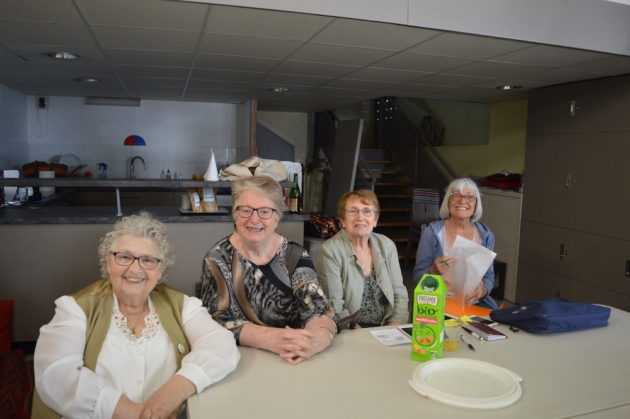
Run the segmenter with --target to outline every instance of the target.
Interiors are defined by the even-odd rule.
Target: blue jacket
[[[427,226],[422,234],[418,247],[416,257],[416,262],[413,274],[413,279],[416,284],[422,275],[428,273],[436,258],[444,254],[445,247],[443,242],[444,232],[443,233],[445,220],[440,220],[431,223]],[[487,226],[480,222],[474,222],[480,234],[481,241],[481,245],[490,250],[494,249],[494,235]],[[483,283],[490,294],[494,286],[494,268],[492,263],[482,279]],[[497,304],[489,294],[477,304],[493,309],[497,308]]]

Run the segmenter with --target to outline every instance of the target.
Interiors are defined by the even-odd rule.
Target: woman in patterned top
[[[332,342],[337,327],[332,319],[333,313],[321,288],[311,260],[307,252],[299,245],[275,232],[282,215],[282,189],[276,181],[266,176],[253,176],[239,179],[232,184],[234,233],[215,244],[205,256],[201,281],[201,297],[213,318],[233,332],[239,344],[275,352],[293,366],[326,349]]]
[[[363,327],[400,324],[408,321],[408,297],[406,287],[404,286],[395,244],[388,237],[372,232],[377,224],[379,212],[379,204],[375,194],[368,190],[358,190],[344,194],[338,205],[338,214],[343,229],[322,245],[317,258],[317,270],[324,290],[337,314],[337,320],[356,314],[358,318],[358,326]]]

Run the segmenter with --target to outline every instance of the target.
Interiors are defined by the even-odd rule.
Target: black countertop
[[[0,207],[0,225],[52,224],[112,224],[122,218],[116,215],[117,211],[116,207],[42,206],[43,207],[29,206],[18,207],[12,206]],[[196,223],[219,222],[232,222],[231,214],[227,212],[221,213],[183,213],[176,207],[123,207],[123,215],[130,215],[143,211],[147,211],[154,215],[157,219],[165,223]],[[282,221],[303,222],[310,217],[306,214],[287,214],[283,217]]]

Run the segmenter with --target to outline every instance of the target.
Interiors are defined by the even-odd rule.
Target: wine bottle
[[[298,213],[300,210],[300,199],[301,195],[298,183],[298,175],[294,173],[293,185],[289,193],[289,208],[290,212],[294,213]]]

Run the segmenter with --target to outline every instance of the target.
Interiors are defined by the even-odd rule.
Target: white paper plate
[[[444,358],[425,362],[416,368],[409,383],[412,388],[420,394],[436,401],[449,405],[474,409],[496,409],[508,406],[517,401],[522,396],[521,378],[512,371],[487,362],[477,360],[460,358]]]

